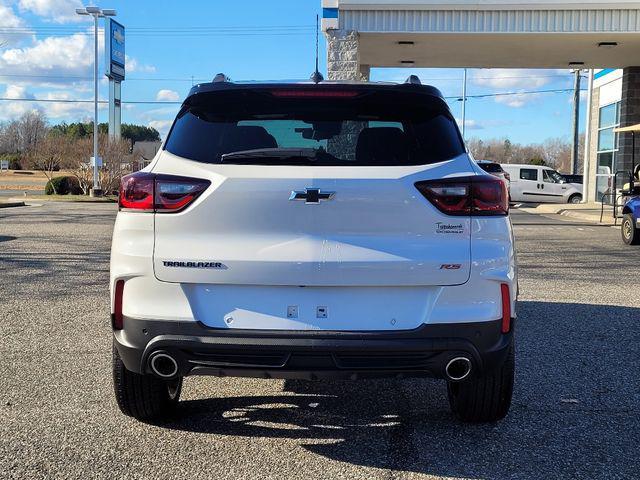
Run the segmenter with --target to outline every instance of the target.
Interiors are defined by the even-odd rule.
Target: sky
[[[101,7],[117,9],[116,20],[126,26],[127,79],[122,84],[123,122],[152,126],[164,135],[193,83],[209,81],[220,71],[237,81],[266,80],[307,80],[314,69],[315,35],[315,15],[321,13],[321,0],[200,0],[110,0],[96,3]],[[0,99],[93,100],[93,20],[75,14],[75,8],[85,6],[81,0],[0,0]],[[468,71],[467,138],[476,137],[483,139],[506,138],[519,143],[538,143],[550,138],[562,137],[570,141],[572,124],[572,93],[521,93],[573,88],[573,77],[568,70],[527,70],[473,69]],[[417,74],[423,82],[437,86],[445,95],[456,118],[460,120],[463,71],[458,69],[373,68],[371,81],[404,81],[409,74]],[[0,121],[9,120],[36,108],[44,111],[51,124],[91,119],[93,107],[91,103],[46,103],[0,100]],[[104,72],[103,37],[101,28],[99,38],[99,99],[108,99],[108,85]],[[326,71],[325,40],[320,38],[320,71]],[[100,122],[107,122],[106,105],[100,105]],[[126,102],[178,102],[152,104]]]

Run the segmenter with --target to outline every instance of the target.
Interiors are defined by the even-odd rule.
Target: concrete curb
[[[6,208],[15,207],[26,206],[26,204],[24,202],[20,201],[21,202],[14,201],[10,201],[8,202],[0,202],[0,208]]]
[[[89,198],[85,200],[67,200],[51,199],[43,198],[23,197],[24,202],[53,203],[71,203],[75,204],[94,203],[102,203],[113,204],[117,203],[117,200],[111,199]],[[10,197],[8,201],[18,201],[16,197]]]
[[[605,212],[602,218],[602,222],[600,222],[600,214],[595,215],[588,213],[572,210],[560,210],[557,214],[571,218],[587,221],[595,223],[602,225],[614,225],[614,220],[609,212]]]
[[[534,207],[523,207],[519,209],[528,213],[542,215],[560,215],[574,219],[585,221],[600,225],[614,225],[614,221],[611,210],[605,209],[602,219],[600,223],[600,215],[599,206],[595,207],[593,205],[589,206],[581,206],[553,205],[545,204]]]

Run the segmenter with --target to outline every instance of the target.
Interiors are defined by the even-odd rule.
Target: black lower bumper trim
[[[264,378],[342,378],[427,376],[445,378],[445,366],[453,358],[461,356],[470,358],[473,375],[481,375],[494,369],[502,363],[512,341],[512,333],[501,334],[501,321],[454,324],[425,325],[411,331],[383,332],[264,331],[225,329],[213,329],[196,322],[151,321],[125,318],[125,329],[115,332],[115,344],[127,369],[139,373],[152,373],[149,364],[150,355],[160,351],[170,354],[178,362],[180,375],[246,376]]]

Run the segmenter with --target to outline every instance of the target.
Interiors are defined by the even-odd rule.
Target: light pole
[[[87,6],[89,7],[76,9],[77,14],[82,15],[93,16],[94,20],[94,99],[93,152],[93,187],[91,191],[91,196],[100,196],[102,193],[99,180],[98,141],[98,19],[101,18],[116,15],[116,11],[112,9],[104,9],[94,6]]]
[[[465,140],[466,126],[466,112],[467,90],[467,68],[465,68],[463,72],[463,80],[462,103],[462,134],[463,140]]]

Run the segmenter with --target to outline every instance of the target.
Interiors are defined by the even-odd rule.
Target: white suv
[[[446,379],[452,411],[463,421],[495,421],[504,417],[510,407],[514,370],[514,326],[517,274],[505,182],[482,171],[468,156],[453,117],[437,88],[415,84],[236,84],[224,80],[192,87],[160,152],[146,169],[123,178],[111,254],[112,325],[114,333],[113,368],[116,397],[122,412],[139,419],[159,418],[176,407],[185,375],[243,376],[265,378],[328,379],[429,376]]]

